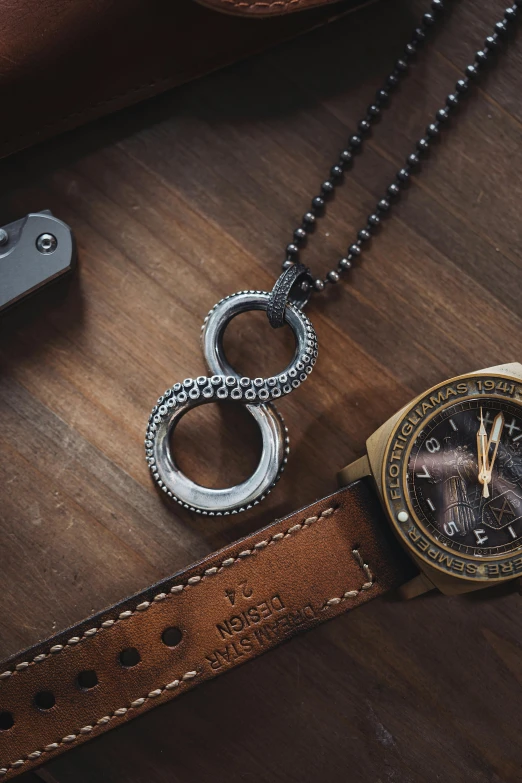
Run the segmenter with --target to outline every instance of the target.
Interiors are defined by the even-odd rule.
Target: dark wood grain
[[[425,3],[385,2],[305,38],[2,163],[2,222],[46,206],[72,225],[79,243],[79,273],[4,316],[1,325],[0,433],[2,602],[0,612],[0,655],[5,656],[169,574],[215,548],[335,488],[335,471],[363,452],[366,437],[414,394],[452,375],[522,357],[521,265],[522,131],[520,38],[501,56],[499,66],[481,82],[348,283],[315,300],[308,310],[319,335],[321,357],[310,381],[280,405],[291,433],[292,455],[284,478],[264,505],[238,518],[210,521],[164,505],[152,487],[142,453],[143,432],[150,407],[169,384],[205,371],[198,341],[202,318],[217,299],[238,289],[271,287],[294,226],[398,53]],[[522,639],[519,595],[508,590],[451,598],[430,596],[407,603],[382,600],[329,624],[48,765],[39,775],[49,783],[164,781],[214,783],[335,780],[414,783],[514,783],[522,780],[519,715],[522,692]],[[304,258],[317,271],[328,269],[348,244],[464,66],[502,13],[501,1],[460,0],[419,59],[318,230]],[[234,410],[206,407],[184,420],[175,444],[183,468],[196,479],[221,486],[245,476],[256,458],[257,436],[249,420]],[[284,365],[290,349],[288,334],[272,333],[263,315],[239,318],[226,335],[230,358],[242,371],[265,375]]]

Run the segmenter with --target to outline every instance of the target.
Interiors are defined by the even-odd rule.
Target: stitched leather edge
[[[44,753],[50,753],[59,749],[61,745],[72,745],[81,737],[92,733],[98,728],[103,727],[113,719],[121,718],[131,710],[139,710],[149,700],[158,698],[166,691],[171,691],[177,689],[184,683],[197,677],[197,669],[189,671],[167,684],[151,691],[147,694],[134,700],[126,707],[117,708],[111,715],[102,716],[94,725],[87,725],[78,730],[76,734],[69,734],[56,742],[50,743],[41,750],[36,750],[28,754],[25,758],[17,760],[0,769],[0,777],[4,777],[10,769],[15,770],[20,768],[28,761],[38,761]],[[360,592],[370,590],[374,584],[374,578],[369,566],[364,561],[359,551],[355,549],[351,552],[367,579],[358,589],[349,589],[340,597],[334,597],[325,601],[320,611],[326,611],[344,601],[356,597]],[[320,517],[331,515],[335,509],[327,509],[332,513],[323,512]],[[294,526],[302,528],[299,524]]]
[[[297,10],[313,8],[331,4],[341,0],[197,0],[202,4],[217,10],[226,10],[227,6],[231,7],[238,13],[247,13],[251,12],[261,14],[268,14],[285,13]]]
[[[18,770],[26,763],[40,760],[43,755],[57,750],[63,745],[72,745],[83,736],[91,734],[115,719],[122,718],[130,711],[140,710],[149,700],[156,699],[166,691],[172,691],[178,689],[185,683],[197,677],[198,673],[197,669],[187,671],[178,678],[149,692],[145,695],[135,699],[126,706],[115,709],[111,714],[100,717],[95,724],[83,726],[74,733],[68,734],[59,740],[49,744],[41,750],[32,751],[25,757],[10,763],[5,767],[0,768],[0,777],[4,777],[11,770]],[[324,600],[321,610],[325,612],[343,601],[356,597],[360,592],[370,590],[374,585],[374,577],[369,566],[364,560],[358,549],[353,549],[352,554],[367,580],[358,588],[350,588],[344,592],[342,596]],[[293,527],[282,537],[287,538],[293,528],[305,529],[306,521]],[[316,518],[330,516],[336,509],[328,509]],[[276,543],[278,541],[270,541],[267,545]],[[237,557],[234,562],[239,562]]]
[[[139,101],[154,97],[162,92],[182,85],[193,80],[216,71],[231,64],[219,57],[208,62],[196,72],[175,74],[167,76],[151,77],[151,81],[130,88],[81,109],[63,114],[57,119],[43,124],[36,131],[16,133],[0,139],[0,161],[19,151],[50,138],[54,135],[72,130],[86,123],[96,120],[109,113],[127,108]],[[323,20],[301,29],[292,35],[284,36],[270,42],[270,46],[281,43],[329,22],[332,18],[326,15]],[[378,0],[361,0],[361,2],[344,10],[340,10],[334,15],[335,19],[342,18],[365,7],[376,2]],[[254,49],[239,59],[254,56],[267,48],[262,46]],[[199,3],[211,8],[216,8],[204,0]],[[144,94],[136,99],[129,97],[141,92]],[[342,0],[328,0],[328,5]]]
[[[220,565],[206,569],[202,573],[193,575],[184,582],[172,587],[170,593],[157,593],[150,602],[142,602],[133,610],[123,611],[115,620],[102,622],[100,627],[84,633],[83,637],[73,641],[73,646],[80,641],[87,641],[103,630],[108,630],[118,622],[126,620],[137,612],[145,611],[155,601],[168,599],[186,589],[193,588],[203,580],[229,569],[246,558],[252,556],[259,556],[264,550],[305,530],[315,523],[333,516],[342,504],[331,506],[314,516],[306,517],[303,521],[291,525],[287,530],[276,533],[255,543],[251,548],[240,551],[236,557],[225,558]],[[107,715],[102,716],[93,724],[86,725],[43,747],[30,752],[26,756],[5,764],[0,769],[0,778],[25,771],[21,768],[29,763],[28,769],[33,767],[33,762],[42,763],[44,754],[47,759],[64,746],[71,746],[114,721],[121,723],[129,712],[141,710],[151,700],[156,699],[166,692],[175,691],[198,676],[198,663],[195,668],[189,670],[174,680],[150,691],[146,694],[135,699],[126,706],[119,707]],[[356,598],[360,593],[371,590],[375,583],[375,578],[369,566],[362,557],[359,550],[355,548],[351,552],[366,580],[357,588],[348,588],[342,595],[323,599],[320,611],[326,612],[344,601]],[[38,656],[26,666],[11,672],[10,676],[23,672],[30,665],[67,650],[67,645],[54,645],[44,657]]]
[[[31,660],[19,663],[12,670],[6,669],[0,676],[0,681],[8,679],[12,676],[18,675],[32,666],[42,662],[47,658],[66,651],[68,647],[75,646],[92,638],[99,632],[112,628],[116,623],[127,620],[137,612],[144,612],[155,602],[162,601],[182,592],[185,588],[193,587],[204,579],[209,578],[231,567],[247,557],[255,555],[269,546],[289,537],[306,528],[321,519],[330,517],[339,507],[330,507],[317,515],[306,518],[303,522],[294,524],[285,532],[280,532],[258,542],[250,549],[242,550],[236,558],[230,557],[222,561],[220,566],[215,566],[204,570],[201,574],[192,576],[184,583],[173,585],[170,589],[170,593],[161,592],[155,595],[151,601],[145,601],[138,604],[134,610],[126,610],[120,613],[117,618],[105,620],[99,625],[85,631],[81,637],[73,636],[64,645],[58,644],[51,647],[48,653],[41,653]]]
[[[72,653],[72,647],[67,647],[67,642],[74,633],[87,641],[91,636],[85,633],[109,619],[113,621],[108,628],[127,619],[125,612],[135,613],[140,602],[154,605],[156,596],[168,597],[173,586],[183,591],[197,588],[197,584],[206,578],[205,572],[214,568],[226,578],[230,568],[253,555],[259,557],[263,549],[285,539],[290,546],[293,536],[323,518],[312,540],[328,535],[328,519],[337,511],[343,514],[343,524],[348,523],[352,515],[362,512],[363,516],[355,525],[348,549],[367,579],[358,588],[345,590],[342,583],[334,590],[337,594],[316,604],[316,615],[303,624],[307,629],[331,617],[341,614],[344,610],[364,603],[366,591],[376,596],[396,587],[410,575],[411,565],[387,528],[374,493],[365,481],[358,481],[316,502],[308,508],[290,514],[206,557],[198,563],[94,616],[55,636],[53,640],[36,645],[33,654],[44,653],[49,660],[56,654],[64,652],[61,648],[48,656],[54,641]],[[142,695],[127,694],[125,700],[131,705],[114,708],[118,693],[103,703],[99,712],[108,711],[95,721],[91,715],[79,716],[73,733],[64,733],[71,728],[65,721],[49,736],[44,734],[38,741],[41,749],[29,751],[31,745],[10,749],[6,744],[4,758],[16,758],[8,767],[0,762],[0,778],[7,780],[58,756],[69,748],[83,744],[93,736],[101,736],[108,729],[122,725],[190,689],[201,680],[206,680],[228,670],[211,666],[213,674],[201,659],[195,663],[187,655],[182,665],[183,674],[169,670],[160,686],[149,678]],[[269,645],[262,644],[253,657],[271,649],[295,635],[300,628],[290,626],[283,634],[272,638]],[[358,552],[364,550],[374,565],[379,562],[383,569],[377,580]],[[29,662],[32,656],[27,653],[19,653],[3,664],[14,670],[16,662]],[[241,661],[235,658],[233,666],[252,660],[248,658]],[[263,555],[263,569],[271,560],[268,554],[266,561]],[[330,592],[327,579],[323,592]],[[256,569],[254,559],[248,569]],[[4,686],[9,690],[10,676]],[[189,585],[194,576],[200,578]],[[355,571],[349,579],[356,579]],[[13,682],[21,675],[17,672]],[[21,688],[25,687],[22,675]],[[21,755],[16,759],[17,750]]]

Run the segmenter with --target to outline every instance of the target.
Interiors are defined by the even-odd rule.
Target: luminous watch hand
[[[487,434],[484,423],[483,416],[483,412],[481,407],[480,412],[480,426],[477,435],[477,445],[478,465],[479,469],[478,480],[483,486],[483,497],[489,497],[488,478],[487,480],[488,473],[487,456],[488,452],[487,445]]]
[[[487,444],[485,454],[485,462],[486,464],[483,473],[484,485],[483,494],[484,498],[489,496],[489,489],[486,495],[485,490],[487,489],[492,477],[492,470],[497,454],[500,440],[504,424],[504,416],[502,412],[497,414],[494,420],[488,443]],[[491,462],[488,461],[489,452],[492,445],[494,445],[494,450],[491,458]]]

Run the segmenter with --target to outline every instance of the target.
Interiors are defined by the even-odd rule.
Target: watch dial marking
[[[474,532],[475,538],[478,545],[480,545],[488,541],[488,538],[483,529],[476,529],[472,532]]]
[[[454,521],[452,520],[444,523],[443,527],[444,531],[448,536],[452,536],[456,534],[458,534],[459,531]]]
[[[512,418],[511,422],[510,423],[505,425],[508,432],[512,438],[515,431],[520,431],[520,426],[517,426],[516,418]]]
[[[493,423],[493,419],[491,414],[488,410],[484,415],[483,418],[484,424],[488,427]],[[480,413],[476,420],[480,421]]]
[[[441,446],[440,442],[436,438],[432,437],[425,441],[426,448],[430,454],[434,454],[440,450]]]

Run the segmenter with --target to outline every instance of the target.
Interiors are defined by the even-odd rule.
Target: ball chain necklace
[[[495,55],[519,14],[522,0],[515,0],[504,12],[504,18],[496,23],[492,34],[486,37],[483,48],[478,50],[451,92],[400,169],[346,253],[324,278],[315,278],[299,260],[299,254],[319,218],[325,213],[327,201],[352,166],[374,124],[389,104],[391,96],[427,39],[429,33],[443,15],[444,0],[432,0],[431,9],[423,17],[382,88],[378,90],[364,117],[323,183],[287,247],[282,272],[271,292],[253,290],[237,292],[219,301],[206,317],[202,330],[202,348],[210,374],[176,383],[159,398],[150,415],[145,440],[146,456],[153,478],[161,490],[188,510],[210,516],[233,514],[249,509],[265,498],[281,475],[289,453],[288,434],[281,416],[272,401],[290,393],[301,385],[312,371],[317,358],[317,339],[313,326],[302,310],[312,295],[324,292],[329,285],[335,285],[361,256],[366,246],[407,186],[413,173],[467,95],[472,84]],[[242,483],[226,489],[211,489],[196,484],[183,474],[174,460],[170,446],[170,439],[180,418],[191,409],[202,404],[227,399],[245,405],[258,424],[263,439],[260,461],[252,476]],[[290,325],[296,340],[295,353],[288,367],[278,376],[251,379],[240,375],[229,364],[223,348],[223,338],[226,327],[235,316],[250,310],[265,310],[272,328]]]

